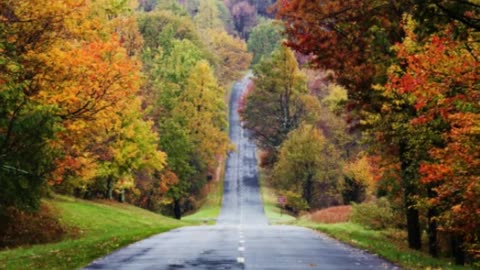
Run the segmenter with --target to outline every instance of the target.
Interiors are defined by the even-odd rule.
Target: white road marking
[[[245,263],[245,258],[243,257],[237,257],[237,262],[243,264]]]
[[[244,240],[240,240],[239,242],[240,244],[244,244],[245,241]]]
[[[239,247],[238,250],[242,252],[246,249],[243,247]]]

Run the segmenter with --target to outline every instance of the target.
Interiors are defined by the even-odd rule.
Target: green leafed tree
[[[185,90],[179,97],[179,103],[173,113],[189,131],[189,134],[202,161],[205,162],[207,168],[214,169],[217,165],[217,157],[225,154],[228,147],[228,138],[225,132],[227,126],[226,117],[226,108],[223,100],[224,94],[223,89],[219,86],[207,61],[200,61],[192,70],[187,82]]]
[[[273,169],[272,180],[280,189],[296,193],[302,197],[310,208],[325,207],[331,205],[339,200],[337,191],[341,177],[341,172],[338,152],[332,144],[330,144],[320,131],[312,125],[302,124],[299,128],[291,132],[280,148],[278,160]]]
[[[251,130],[253,138],[256,140],[261,148],[275,155],[278,148],[285,139],[288,133],[298,127],[300,123],[308,114],[305,101],[312,100],[305,97],[308,93],[304,74],[299,70],[297,62],[291,50],[285,47],[281,47],[273,53],[271,59],[265,59],[255,66],[253,79],[254,85],[253,89],[246,98],[246,103],[241,110],[241,114],[246,128]]]
[[[252,64],[257,64],[262,58],[268,58],[274,50],[278,49],[281,44],[283,27],[277,22],[273,20],[264,20],[253,28],[250,34],[248,42],[248,51],[253,53],[253,59]]]

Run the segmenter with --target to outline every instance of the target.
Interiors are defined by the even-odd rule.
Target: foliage
[[[305,81],[305,77],[299,69],[292,51],[285,47],[280,47],[272,56],[270,59],[265,59],[255,66],[253,79],[254,87],[252,91],[246,98],[246,103],[241,112],[245,127],[252,131],[252,135],[258,143],[261,148],[275,153],[277,148],[284,141],[288,133],[296,128],[306,115],[304,103],[302,100],[302,96],[307,94]]]
[[[66,228],[57,220],[55,210],[48,206],[49,205],[42,204],[38,212],[34,213],[30,213],[19,210],[15,208],[7,208],[6,215],[7,220],[14,220],[14,222],[8,222],[0,227],[0,248],[12,248],[17,246],[50,243],[59,241],[66,235]]]
[[[272,20],[263,20],[253,28],[250,34],[248,41],[248,51],[253,53],[253,57],[252,64],[258,64],[262,58],[266,58],[270,57],[271,53],[280,47],[283,38],[282,33],[283,29],[280,24],[276,21]]]
[[[207,34],[209,38],[208,44],[212,51],[215,52],[216,72],[215,71],[216,76],[219,80],[219,83],[224,87],[233,81],[240,79],[244,71],[249,68],[252,56],[247,51],[246,43],[241,39],[233,37],[224,31],[208,30]]]
[[[436,268],[456,270],[461,270],[472,269],[472,267],[466,266],[459,266],[453,265],[451,261],[443,259],[434,258],[423,252],[408,249],[406,244],[404,238],[399,239],[392,235],[401,233],[401,231],[392,230],[380,231],[367,229],[360,225],[353,223],[320,224],[311,222],[299,221],[297,224],[311,228],[327,234],[332,237],[355,247],[363,249],[380,256],[406,269],[410,269],[421,270],[431,268]]]
[[[364,194],[358,194],[346,202],[354,201],[355,202],[361,202],[367,196],[371,197],[374,193],[376,188],[375,176],[373,173],[373,166],[368,156],[360,154],[356,159],[349,162],[344,165],[343,169],[345,180],[342,190],[344,194],[348,193],[355,194],[355,191]],[[346,182],[351,180],[351,183]]]
[[[341,175],[338,163],[339,158],[338,153],[331,144],[330,145],[319,130],[310,125],[301,125],[299,128],[291,132],[281,146],[278,160],[273,169],[272,180],[281,189],[288,190],[300,195],[305,201],[308,207],[315,208],[329,206],[336,202],[336,191],[339,185],[339,179]]]
[[[352,204],[352,210],[351,221],[361,225],[368,229],[379,230],[383,229],[390,228],[395,225],[394,219],[394,215],[388,200],[384,198],[381,198],[373,202],[368,202],[360,204]]]
[[[478,242],[480,221],[474,213],[480,210],[477,198],[480,193],[478,187],[479,177],[478,166],[479,162],[478,129],[480,107],[478,103],[480,90],[478,86],[478,44],[474,43],[468,45],[455,41],[451,29],[433,36],[424,44],[418,44],[415,34],[407,28],[407,37],[403,43],[397,47],[398,58],[407,66],[404,71],[391,70],[388,88],[411,100],[414,105],[417,115],[410,121],[416,129],[428,129],[437,134],[437,141],[429,147],[430,159],[423,161],[419,170],[422,175],[421,181],[426,187],[431,189],[428,198],[428,205],[437,209],[439,223],[443,230],[461,235],[468,244]],[[469,250],[474,253],[478,251],[478,247],[474,247]]]
[[[74,269],[83,267],[95,259],[106,255],[119,248],[153,235],[185,225],[184,223],[126,204],[121,204],[113,202],[96,202],[86,201],[64,196],[57,196],[52,199],[46,200],[46,205],[55,210],[55,218],[61,221],[62,225],[71,233],[66,235],[61,242],[45,244],[0,251],[0,268],[5,269]]]
[[[343,205],[341,206],[335,206],[319,210],[307,215],[306,217],[314,222],[326,224],[341,223],[348,222],[350,218],[352,210],[352,206],[348,205]]]
[[[227,7],[228,7],[233,18],[234,25],[237,32],[239,33],[240,37],[247,40],[250,32],[252,28],[256,25],[257,19],[257,12],[255,7],[247,0],[226,0],[225,3]]]

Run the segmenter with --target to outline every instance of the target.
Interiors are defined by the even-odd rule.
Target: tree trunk
[[[435,209],[434,208],[430,208],[427,212],[428,226],[428,232],[429,250],[429,254],[434,257],[438,257],[438,248],[437,231],[438,225],[436,219],[437,214]]]
[[[110,200],[114,199],[113,198],[113,181],[111,176],[110,175],[107,179],[107,191],[106,198]]]
[[[413,249],[420,250],[421,248],[421,234],[419,218],[419,214],[418,210],[414,208],[414,204],[410,203],[407,203],[406,206],[407,225],[408,239],[409,247]]]
[[[119,202],[124,203],[125,201],[125,189],[122,189],[119,195]]]
[[[312,202],[313,186],[313,176],[310,172],[307,176],[306,182],[304,184],[303,197],[306,201],[309,207],[311,207]]]
[[[452,254],[454,258],[457,265],[464,265],[465,261],[465,254],[463,246],[464,242],[463,237],[459,235],[455,234],[451,237],[451,242]]]
[[[401,162],[401,173],[404,192],[404,200],[406,215],[407,225],[408,241],[409,247],[413,249],[420,250],[421,248],[421,231],[419,217],[419,211],[415,208],[416,204],[413,197],[417,194],[416,189],[415,178],[414,173],[412,173],[415,169],[409,157],[406,155],[407,151],[405,143],[400,143],[399,151],[399,155]]]
[[[428,236],[429,254],[434,257],[438,257],[438,245],[437,232],[438,226],[436,218],[438,215],[437,209],[434,207],[430,207],[427,212],[428,226]],[[432,187],[428,187],[428,198],[432,198],[436,195]]]
[[[174,215],[176,219],[180,220],[181,218],[181,204],[180,199],[175,199],[174,202]]]

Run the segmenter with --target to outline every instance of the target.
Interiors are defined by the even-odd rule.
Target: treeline
[[[478,261],[480,234],[480,206],[478,198],[480,194],[480,128],[479,46],[478,39],[480,8],[478,1],[325,1],[321,4],[316,1],[294,1],[277,1],[275,8],[277,18],[283,21],[286,45],[296,52],[280,47],[272,55],[260,60],[262,52],[255,52],[254,59],[260,63],[255,67],[252,88],[244,99],[242,114],[245,122],[263,151],[262,161],[272,182],[288,199],[287,207],[294,212],[367,200],[381,211],[386,207],[395,217],[390,225],[407,231],[409,247],[421,250],[423,237],[427,238],[429,251],[432,256],[446,255],[455,257],[457,263]]]
[[[210,181],[219,179],[225,154],[231,147],[227,135],[226,98],[230,82],[242,76],[242,72],[248,68],[251,58],[244,41],[226,32],[228,10],[222,3],[214,0],[197,2],[196,13],[192,16],[185,6],[169,0],[147,1],[108,0],[92,1],[59,0],[55,1],[19,1],[1,0],[0,5],[0,205],[1,231],[16,218],[8,214],[20,211],[35,212],[39,207],[42,197],[52,192],[68,194],[87,199],[103,198],[129,202],[153,210],[179,217],[198,206],[204,186]]]

